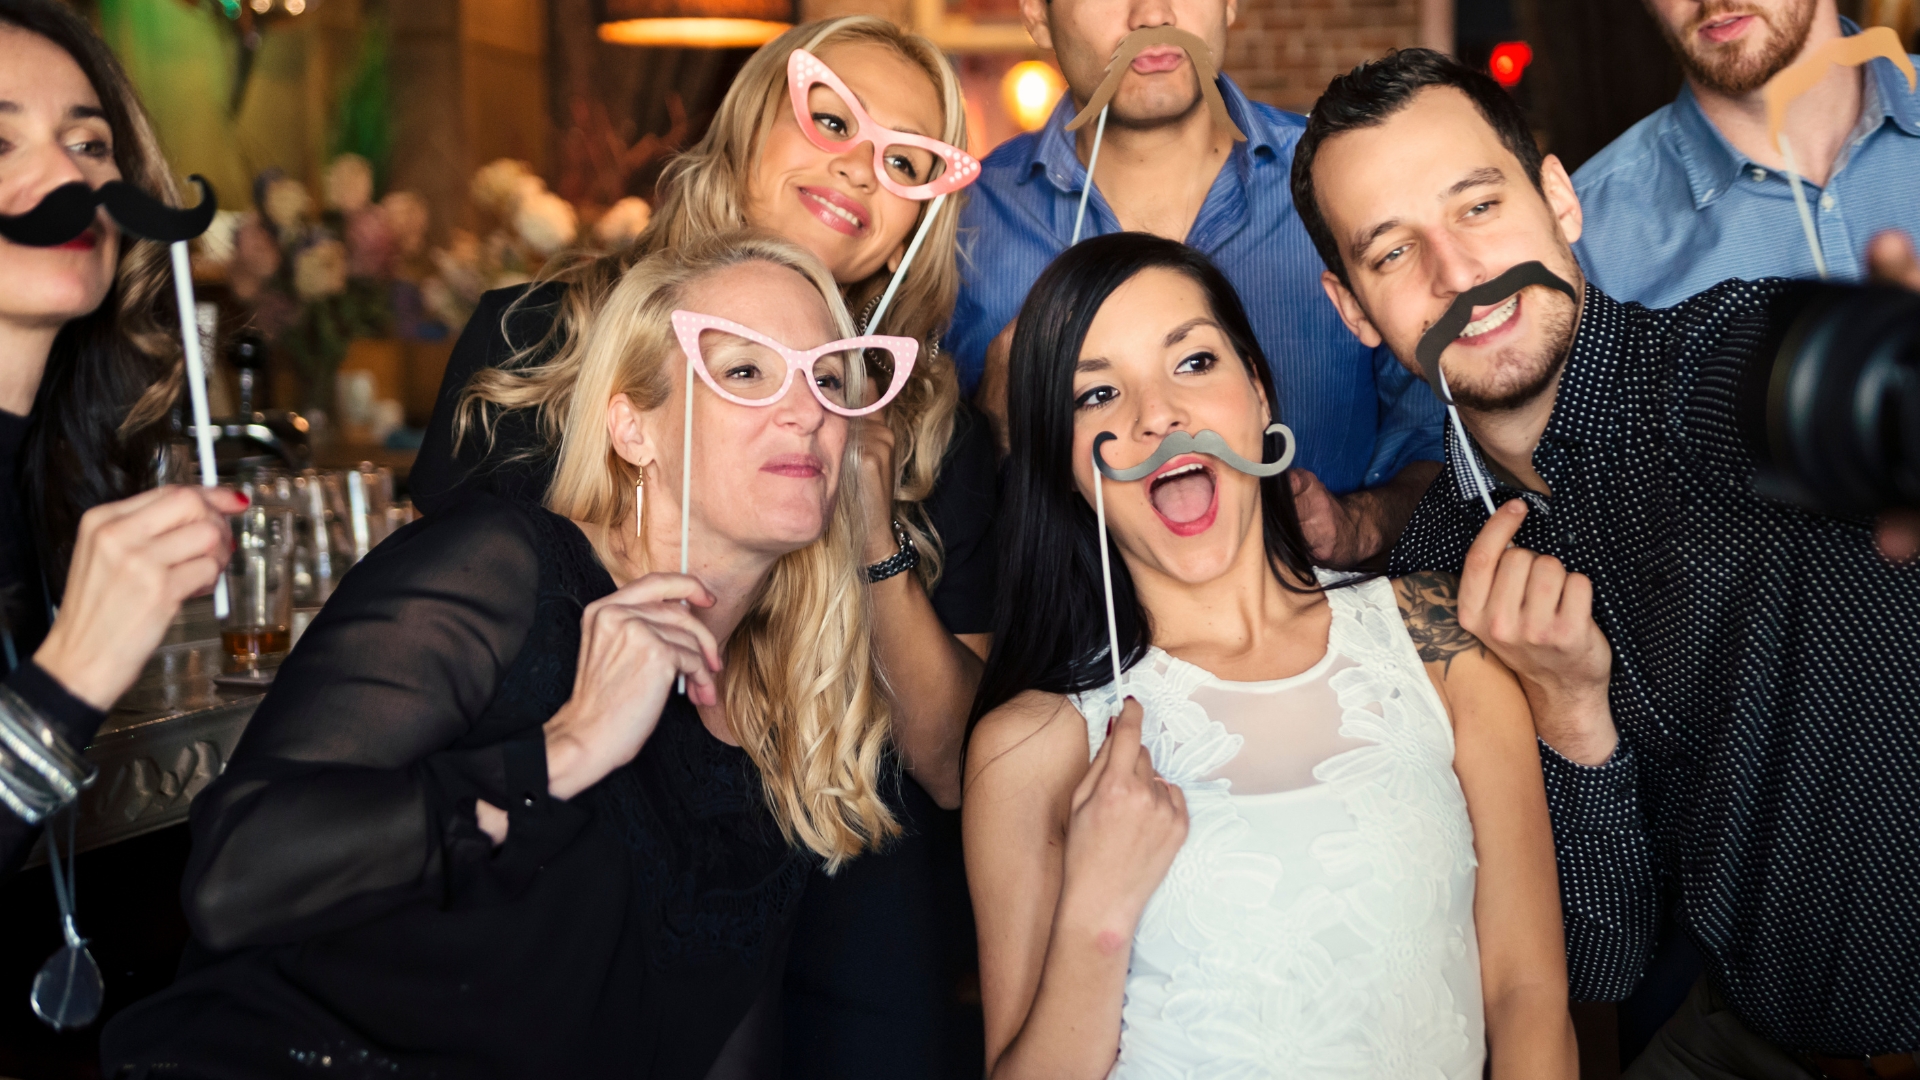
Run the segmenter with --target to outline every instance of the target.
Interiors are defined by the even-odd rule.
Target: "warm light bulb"
[[[291,15],[299,15],[303,13],[306,7],[306,0],[285,0],[285,10]]]
[[[266,14],[271,8],[272,4],[272,0],[250,0],[250,6],[255,13],[262,14]]]
[[[1033,131],[1044,125],[1051,109],[1063,88],[1063,82],[1057,71],[1045,62],[1030,59],[1015,65],[1008,71],[1003,81],[1003,94],[1008,110],[1022,131]]]

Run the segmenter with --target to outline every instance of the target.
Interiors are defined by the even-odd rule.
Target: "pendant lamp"
[[[707,48],[758,47],[795,25],[795,0],[595,0],[599,39],[610,43],[647,46]]]

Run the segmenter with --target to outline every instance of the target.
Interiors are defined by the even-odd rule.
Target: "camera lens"
[[[1887,508],[1920,506],[1920,293],[1882,286],[1821,286],[1783,339],[1766,392],[1766,442],[1775,475],[1763,479],[1763,488],[1821,512],[1846,515],[1871,514]]]

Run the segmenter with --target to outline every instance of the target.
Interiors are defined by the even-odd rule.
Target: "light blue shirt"
[[[1583,166],[1572,178],[1584,211],[1584,233],[1574,250],[1584,272],[1604,293],[1657,308],[1669,307],[1728,278],[1818,277],[1786,173],[1756,165],[1728,142],[1703,114],[1690,88],[1684,86],[1676,100],[1636,124]],[[1833,281],[1857,281],[1865,278],[1865,245],[1882,229],[1902,229],[1920,243],[1920,95],[1909,89],[1904,76],[1889,60],[1869,61],[1860,117],[1824,189],[1802,182],[1824,260]],[[1843,20],[1848,35],[1859,28]]]
[[[1233,146],[1185,241],[1208,255],[1235,287],[1272,369],[1280,417],[1297,434],[1299,466],[1314,473],[1335,494],[1382,484],[1412,460],[1442,460],[1442,411],[1424,383],[1407,372],[1386,348],[1368,349],[1346,329],[1319,284],[1323,265],[1291,202],[1289,176],[1294,148],[1306,119],[1249,100],[1229,78],[1218,80],[1228,111],[1249,140]],[[1044,128],[1001,144],[984,163],[961,219],[961,290],[947,343],[956,361],[962,386],[969,394],[980,379],[987,345],[1014,318],[1042,270],[1068,245],[1086,171],[1064,126],[1076,110],[1065,94]],[[1119,231],[1118,221],[1096,186],[1089,200],[1082,238]]]

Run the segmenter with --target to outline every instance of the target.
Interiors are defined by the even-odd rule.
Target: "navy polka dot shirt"
[[[1633,989],[1652,949],[1659,910],[1669,905],[1707,957],[1708,974],[1751,1029],[1785,1047],[1841,1057],[1920,1050],[1920,568],[1893,568],[1875,552],[1870,520],[1824,518],[1757,495],[1740,402],[1754,390],[1807,286],[1777,279],[1727,282],[1666,311],[1615,302],[1590,285],[1551,419],[1532,460],[1553,494],[1525,493],[1532,508],[1516,541],[1594,579],[1596,619],[1613,646],[1612,709],[1623,740],[1613,759],[1594,769],[1573,764],[1542,746],[1559,866],[1574,998],[1617,1000]],[[1458,569],[1487,515],[1450,437],[1448,466],[1425,496],[1390,560],[1393,573]],[[1523,494],[1497,484],[1497,502]]]

